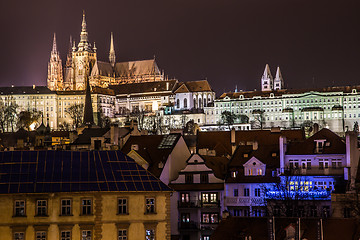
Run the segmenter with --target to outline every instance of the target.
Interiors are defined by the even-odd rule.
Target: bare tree
[[[18,115],[17,114],[18,106],[15,101],[12,97],[9,97],[7,101],[4,105],[5,105],[4,112],[4,125],[6,126],[6,130],[9,131],[10,128],[12,132],[13,132],[16,126],[17,120]]]
[[[76,104],[76,103],[74,104],[68,108],[67,108],[65,112],[69,115],[73,122],[73,127],[71,128],[78,128],[81,124],[83,119],[84,105],[85,104]]]
[[[252,113],[254,120],[252,122],[252,128],[258,128],[263,129],[265,122],[265,111],[260,109],[254,109]]]

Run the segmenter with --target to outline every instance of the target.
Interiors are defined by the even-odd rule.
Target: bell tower
[[[72,57],[73,61],[72,62],[74,71],[73,86],[73,90],[85,90],[86,84],[86,79],[90,76],[91,70],[94,65],[96,61],[96,48],[91,48],[91,44],[89,42],[88,37],[87,26],[85,16],[85,12],[83,12],[82,29],[80,35],[80,41],[76,49],[75,43],[73,47]]]
[[[60,56],[60,55],[57,49],[56,38],[56,34],[54,33],[52,50],[50,56],[50,60],[48,64],[48,70],[47,85],[50,90],[55,91],[59,90],[63,90],[63,81],[62,62]]]

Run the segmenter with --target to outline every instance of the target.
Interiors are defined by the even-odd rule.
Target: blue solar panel
[[[119,151],[86,151],[82,152],[66,151],[16,151],[12,152],[0,152],[0,193],[63,192],[96,191],[137,191],[170,190],[167,186],[154,177],[128,157]]]

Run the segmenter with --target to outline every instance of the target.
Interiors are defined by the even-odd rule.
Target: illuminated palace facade
[[[214,101],[214,105],[205,108],[206,124],[215,124],[221,121],[221,113],[225,111],[229,111],[235,114],[248,116],[253,128],[269,128],[273,127],[290,128],[297,128],[316,123],[322,128],[328,128],[337,133],[342,133],[348,130],[353,130],[355,123],[360,121],[360,86],[331,87],[314,89],[284,89],[283,85],[284,81],[279,68],[277,69],[276,78],[272,78],[268,65],[266,65],[264,73],[261,80],[261,87],[262,91],[239,91],[223,93],[219,98]]]
[[[55,91],[84,90],[86,79],[89,78],[91,86],[107,87],[111,84],[132,83],[159,81],[164,80],[164,75],[159,69],[154,59],[137,61],[120,62],[116,62],[116,58],[114,45],[113,34],[111,34],[111,38],[109,56],[109,62],[99,61],[97,58],[97,49],[94,42],[93,46],[89,41],[85,16],[83,13],[82,26],[79,43],[76,45],[70,37],[69,49],[65,66],[63,67],[60,55],[57,49],[56,38],[54,33],[53,45],[50,58],[48,65],[48,72],[47,85],[49,89]]]

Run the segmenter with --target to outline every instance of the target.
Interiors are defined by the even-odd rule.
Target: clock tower
[[[85,13],[84,11],[82,22],[82,30],[80,36],[80,41],[76,49],[75,43],[74,44],[72,50],[72,62],[74,71],[73,72],[73,90],[85,90],[86,84],[86,79],[90,76],[91,70],[94,65],[96,61],[96,51],[95,42],[93,48],[91,48],[91,45],[88,40],[88,34],[86,26]]]

